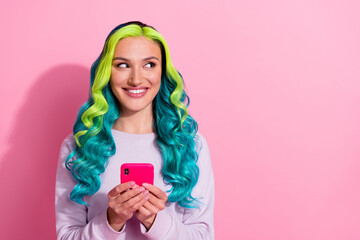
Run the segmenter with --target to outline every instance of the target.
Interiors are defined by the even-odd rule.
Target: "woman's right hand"
[[[149,192],[144,187],[140,187],[134,184],[136,183],[132,181],[115,186],[108,194],[109,202],[109,207],[107,211],[107,216],[109,224],[115,231],[120,231],[128,219],[132,217],[134,212],[137,210],[148,200],[149,196],[148,197]]]

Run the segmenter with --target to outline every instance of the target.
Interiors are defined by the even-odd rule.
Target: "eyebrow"
[[[115,57],[114,56],[113,61],[116,60],[121,60],[130,62],[130,59],[129,59],[122,57]],[[142,60],[145,61],[149,60],[154,59],[158,61],[160,61],[157,57],[153,56],[149,56],[151,57],[147,57]]]

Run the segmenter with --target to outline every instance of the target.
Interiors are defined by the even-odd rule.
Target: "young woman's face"
[[[159,45],[155,42],[144,37],[127,37],[119,41],[116,47],[112,64],[110,84],[111,88],[119,103],[121,115],[124,116],[130,115],[142,111],[152,113],[152,102],[159,90],[161,82],[162,65],[161,52]]]

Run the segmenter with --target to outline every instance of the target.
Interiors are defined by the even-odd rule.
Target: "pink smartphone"
[[[123,183],[131,181],[135,181],[136,184],[140,186],[144,183],[148,183],[153,185],[154,175],[154,168],[152,164],[148,163],[125,163],[121,165],[121,183]]]

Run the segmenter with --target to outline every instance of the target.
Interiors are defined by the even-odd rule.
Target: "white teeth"
[[[138,94],[146,91],[144,90],[146,89],[140,89],[136,90],[126,90],[129,92],[134,94]]]

